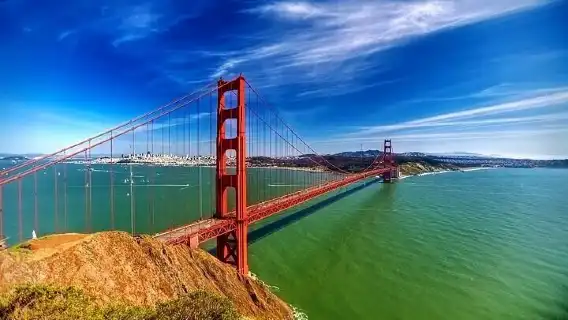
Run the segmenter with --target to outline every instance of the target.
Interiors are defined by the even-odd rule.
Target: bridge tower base
[[[245,78],[240,76],[234,80],[227,82],[223,80],[218,80],[217,126],[216,181],[216,218],[223,219],[234,219],[236,223],[236,230],[217,237],[217,256],[220,261],[236,266],[238,272],[244,275],[248,274],[248,245],[247,241],[248,225],[246,194],[247,181],[246,174],[245,107]],[[227,188],[234,188],[236,196],[236,217],[229,216]],[[236,174],[227,174],[227,150],[236,150]],[[224,93],[236,90],[237,96],[237,107],[226,109]],[[236,120],[237,132],[235,137],[228,138],[226,135],[225,124],[228,119]]]

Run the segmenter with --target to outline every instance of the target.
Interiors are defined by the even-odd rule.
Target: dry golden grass
[[[14,285],[30,283],[63,286],[72,286],[80,289],[93,298],[96,303],[122,303],[135,306],[152,306],[197,291],[204,291],[228,298],[234,305],[239,314],[255,319],[291,319],[291,311],[289,307],[260,283],[247,277],[239,277],[235,269],[220,262],[207,253],[199,249],[192,250],[185,246],[168,246],[152,238],[135,239],[125,232],[104,232],[90,235],[55,235],[29,242],[23,249],[9,250],[0,253],[0,293],[9,291]]]
[[[410,162],[404,163],[399,166],[401,174],[408,176],[409,175],[414,175],[423,173],[439,171],[444,170],[457,170],[458,168],[452,165],[448,164],[438,164],[434,166],[425,162],[418,161],[414,162]]]

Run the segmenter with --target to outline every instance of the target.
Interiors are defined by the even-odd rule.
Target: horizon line
[[[467,152],[463,151],[459,152],[431,152],[405,151],[403,152],[392,152],[395,154],[415,153],[422,154],[429,156],[468,156],[468,154],[473,157],[483,158],[498,159],[530,160],[535,161],[559,161],[568,160],[568,155],[556,156],[537,155],[533,156],[510,156],[495,154],[488,155],[472,152]],[[1,157],[12,156],[44,156],[50,153],[36,153],[32,152],[22,153],[0,152]],[[321,156],[330,155],[334,155],[342,153],[351,153],[375,151],[383,152],[378,149],[369,149],[368,150],[342,151],[334,153],[321,154]],[[129,153],[122,153],[128,156]],[[174,156],[178,154],[170,154]],[[205,157],[209,155],[201,155]],[[102,153],[100,155],[107,155]]]

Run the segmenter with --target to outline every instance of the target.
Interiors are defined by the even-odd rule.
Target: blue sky
[[[0,152],[50,152],[152,109],[182,94],[222,76],[226,78],[242,72],[278,109],[284,119],[320,153],[377,148],[383,139],[391,137],[396,151],[448,152],[461,151],[519,157],[551,158],[568,157],[568,1],[522,0],[448,0],[240,1],[193,0],[189,1],[92,1],[82,0],[51,2],[24,0],[1,0],[0,5],[0,106],[2,116],[0,126]]]

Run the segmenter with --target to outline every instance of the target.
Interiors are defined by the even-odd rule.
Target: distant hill
[[[364,151],[359,151],[345,152],[337,153],[330,156],[345,157],[355,157],[359,158],[364,157],[377,157],[377,156],[382,154],[382,150],[368,150]],[[399,156],[412,157],[427,157],[428,155],[424,153],[416,152],[408,152],[404,153],[394,153]]]
[[[489,156],[476,153],[466,152],[432,153],[412,152],[407,152],[403,153],[395,153],[396,161],[400,163],[413,162],[419,161],[431,165],[439,165],[442,163],[463,167],[476,167],[480,166],[499,167],[513,167],[532,168],[537,167],[560,168],[568,168],[568,160],[541,160],[519,159],[511,159],[493,155]],[[356,168],[364,165],[370,160],[383,153],[379,150],[368,150],[362,151],[343,152],[325,156],[329,160],[330,160],[336,165],[343,168]],[[367,160],[361,160],[362,157]]]
[[[318,155],[312,153],[310,154],[303,154],[298,157],[300,158],[305,158],[314,157]]]
[[[375,157],[378,155],[382,154],[382,152],[378,150],[368,150],[364,151],[342,152],[340,153],[332,154],[332,156],[343,157],[359,157],[357,158],[364,157]]]
[[[407,152],[405,153],[397,153],[395,154],[399,156],[410,157],[428,157],[428,154],[423,153],[419,152]]]
[[[489,156],[477,153],[465,152],[451,152],[447,153],[428,153],[426,154],[431,156],[448,157],[469,157],[488,158],[493,158],[496,156]]]

